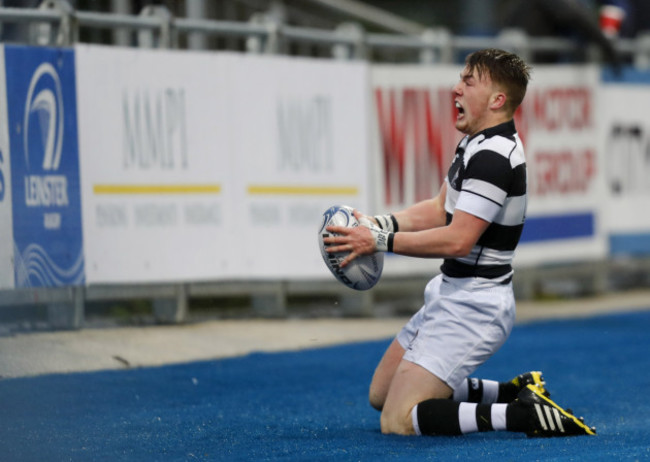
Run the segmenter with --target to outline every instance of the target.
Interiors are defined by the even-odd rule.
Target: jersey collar
[[[516,134],[516,130],[514,120],[512,119],[508,121],[495,126],[487,128],[469,137],[468,142],[479,136],[483,135],[485,139],[498,135],[506,136],[510,136]]]

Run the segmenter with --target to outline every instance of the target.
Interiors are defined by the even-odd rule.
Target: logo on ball
[[[322,258],[328,268],[335,278],[350,288],[357,290],[367,290],[373,287],[379,281],[383,268],[383,253],[378,253],[358,257],[348,264],[345,268],[341,268],[340,264],[347,254],[343,253],[331,253],[326,250],[328,246],[323,240],[334,235],[325,229],[329,226],[356,227],[360,225],[358,220],[353,215],[353,208],[345,205],[337,205],[329,208],[324,212],[318,236]]]

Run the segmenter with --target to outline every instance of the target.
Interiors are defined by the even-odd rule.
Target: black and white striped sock
[[[488,380],[472,378],[466,378],[464,383],[453,392],[453,401],[487,404],[500,402],[499,397],[501,385],[499,382]]]
[[[457,435],[482,431],[506,430],[506,416],[507,404],[481,404],[439,399],[432,399],[420,403],[413,408],[411,415],[414,430],[417,435]]]

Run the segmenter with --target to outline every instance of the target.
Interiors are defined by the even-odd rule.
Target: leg
[[[395,338],[384,354],[374,373],[370,387],[369,394],[369,401],[373,408],[381,411],[384,405],[392,379],[405,351],[405,350]]]
[[[461,403],[446,399],[431,399],[418,403],[412,412],[413,418],[417,423],[417,433],[424,435],[458,435],[476,432],[503,430],[525,433],[529,436],[558,436],[595,435],[595,428],[587,426],[582,418],[575,417],[570,411],[566,411],[548,398],[535,386],[529,385],[519,393],[517,399],[510,404],[500,403],[491,404]]]
[[[453,398],[455,401],[487,404],[494,403],[509,403],[515,400],[519,392],[529,384],[533,385],[539,389],[545,396],[550,397],[550,393],[545,388],[546,383],[540,371],[532,371],[521,374],[507,382],[499,382],[491,380],[472,378],[468,378],[458,387],[454,391]]]
[[[401,345],[409,345],[390,383],[381,415],[381,428],[383,433],[412,434],[422,432],[428,434],[457,434],[468,428],[464,423],[469,414],[478,408],[465,406],[461,410],[459,404],[449,399],[452,395],[453,389],[461,386],[468,375],[493,354],[505,341],[514,321],[514,300],[510,288],[497,286],[480,281],[449,281],[437,276],[428,285],[425,291],[425,305],[411,320],[398,336]],[[505,414],[505,404],[501,409]]]
[[[411,415],[412,409],[420,402],[437,398],[447,400],[452,394],[452,389],[440,379],[419,365],[403,359],[399,364],[390,385],[381,416],[381,433],[393,433],[407,435],[415,433]]]
[[[401,329],[384,354],[374,373],[370,387],[369,396],[370,404],[377,410],[382,410],[392,381],[396,371],[406,351],[405,347],[410,344],[417,335],[419,327],[421,323],[424,307],[413,315],[407,324]]]

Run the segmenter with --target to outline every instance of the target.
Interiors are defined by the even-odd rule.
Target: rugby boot
[[[524,432],[530,437],[553,437],[566,436],[595,435],[596,431],[595,427],[590,427],[585,424],[583,418],[577,418],[570,412],[562,408],[543,394],[538,388],[533,385],[529,384],[519,393],[517,400],[510,404],[519,408],[521,410],[525,410],[529,416],[527,428]]]
[[[542,394],[548,398],[550,397],[550,393],[545,387],[546,383],[542,375],[542,371],[531,371],[529,372],[523,373],[512,379],[510,383],[514,384],[520,391],[528,385],[532,385],[536,387]]]

